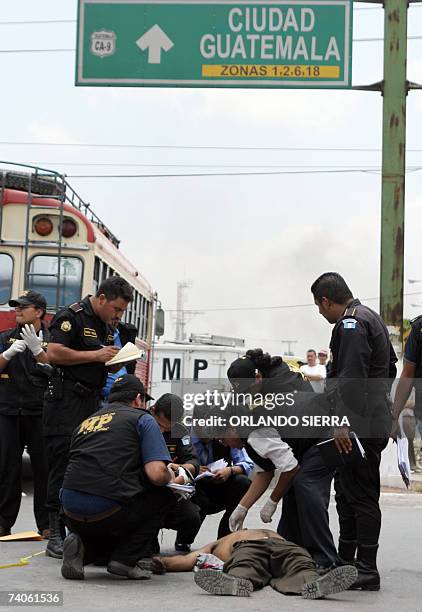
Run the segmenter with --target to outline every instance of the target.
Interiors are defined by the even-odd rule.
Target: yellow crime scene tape
[[[15,567],[22,567],[28,565],[29,565],[29,560],[32,558],[42,554],[45,554],[45,550],[38,552],[26,557],[20,558],[19,562],[6,564],[4,565],[0,565],[0,569],[5,569]]]

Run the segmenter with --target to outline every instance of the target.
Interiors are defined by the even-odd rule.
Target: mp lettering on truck
[[[173,365],[171,365],[171,358],[163,358],[162,377],[162,381],[168,380],[172,381],[173,380],[180,380],[181,364],[181,358],[173,358]],[[168,371],[168,376],[166,375]]]
[[[194,362],[194,370],[193,379],[194,381],[198,381],[199,377],[199,372],[207,369],[208,367],[208,361],[204,359],[195,359]]]
[[[163,358],[162,373],[162,381],[179,381],[181,377],[181,358],[175,358],[171,359],[167,357]],[[208,361],[205,359],[193,359],[193,380],[198,382],[199,378],[199,372],[204,371],[208,368]]]

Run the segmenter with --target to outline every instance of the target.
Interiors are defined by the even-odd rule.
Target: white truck
[[[230,391],[230,386],[226,374],[230,363],[245,353],[244,340],[235,338],[205,334],[191,334],[189,340],[184,342],[164,342],[156,344],[153,351],[151,383],[151,395],[157,400],[163,393],[174,393],[178,395],[182,395],[187,392],[200,393],[207,390]]]

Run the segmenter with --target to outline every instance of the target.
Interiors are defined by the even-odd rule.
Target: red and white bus
[[[24,290],[31,289],[43,294],[47,298],[49,317],[61,307],[74,303],[86,295],[95,293],[100,282],[111,275],[118,275],[126,279],[134,289],[134,298],[122,320],[135,325],[138,331],[136,344],[146,351],[144,359],[138,361],[137,374],[149,389],[150,383],[150,369],[153,334],[161,335],[163,331],[164,313],[157,305],[157,297],[149,283],[119,250],[119,241],[72,188],[63,176],[55,172],[32,166],[1,163],[13,169],[0,169],[0,330],[15,326],[14,312],[8,305],[9,299],[22,294]]]

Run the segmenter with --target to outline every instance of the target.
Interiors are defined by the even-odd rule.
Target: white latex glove
[[[5,361],[10,361],[16,354],[24,352],[26,350],[27,346],[24,340],[15,340],[15,342],[5,351],[1,354],[3,358],[7,360]]]
[[[229,519],[229,527],[232,532],[240,530],[243,528],[243,523],[248,513],[248,509],[240,505],[238,505],[232,513]]]
[[[272,517],[275,512],[277,508],[278,504],[269,498],[261,510],[260,513],[261,520],[265,523],[269,523],[272,521]]]
[[[21,332],[21,337],[25,342],[26,346],[30,349],[35,358],[37,356],[43,351],[42,345],[43,337],[43,333],[41,329],[38,336],[37,335],[33,324],[30,325],[26,324],[25,325]]]
[[[177,476],[182,476],[184,481],[183,484],[186,484],[190,482],[189,476],[188,475],[185,469],[181,466],[179,466],[177,474]]]

